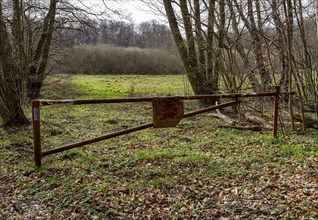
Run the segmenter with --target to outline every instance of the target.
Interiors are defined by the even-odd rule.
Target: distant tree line
[[[71,29],[60,29],[56,34],[56,39],[63,39],[66,45],[65,49],[61,50],[59,55],[55,56],[59,61],[54,68],[54,72],[59,73],[109,74],[179,74],[185,72],[175,46],[171,31],[166,25],[162,24],[155,20],[144,22],[137,25],[130,22],[111,20],[103,20],[88,20],[84,23],[79,24]]]
[[[155,48],[166,49],[172,49],[174,46],[173,38],[169,27],[154,20],[143,22],[139,24],[134,24],[133,22],[129,22],[103,19],[104,20],[87,20],[85,23],[77,24],[71,28],[65,29],[60,29],[57,35],[66,40],[67,43],[74,46],[106,44],[121,47]]]
[[[76,46],[72,48],[60,58],[59,65],[55,67],[54,72],[58,73],[81,74],[143,74],[147,75],[174,74],[179,74],[184,73],[184,69],[182,63],[178,54],[170,51],[154,48],[145,48],[145,49],[134,47],[120,47],[107,44],[99,44],[97,45],[86,45]]]

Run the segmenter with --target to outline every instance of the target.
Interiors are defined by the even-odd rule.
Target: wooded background
[[[298,0],[217,0],[207,0],[151,1],[143,0],[152,10],[167,15],[167,24],[151,21],[139,24],[111,19],[112,13],[120,13],[109,8],[107,1],[103,1],[105,9],[102,13],[98,13],[80,1],[55,0],[45,1],[13,1],[7,0],[0,2],[0,113],[3,124],[7,126],[28,123],[21,105],[39,96],[45,78],[56,66],[55,72],[109,73],[122,72],[157,74],[162,73],[186,73],[195,94],[207,94],[223,92],[240,92],[244,89],[255,91],[269,91],[272,85],[280,85],[283,91],[296,91],[297,95],[295,99],[302,112],[309,110],[318,113],[317,99],[318,89],[318,33],[317,29],[318,17],[318,3],[313,0],[304,1]],[[215,100],[210,100],[202,105],[215,104]],[[225,91],[220,91],[220,83],[225,84]],[[148,63],[148,69],[143,72],[138,66],[145,67]],[[293,104],[290,98],[289,107],[292,111]],[[131,64],[121,67],[132,60]],[[155,64],[157,68],[149,68]],[[111,50],[111,56],[107,54]]]

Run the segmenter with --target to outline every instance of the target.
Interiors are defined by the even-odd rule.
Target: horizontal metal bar
[[[195,111],[189,112],[185,114],[183,118],[192,117],[196,115],[212,111],[219,109],[220,109],[231,106],[236,105],[242,102],[238,100],[235,101],[229,102],[214,106],[209,107]]]
[[[103,99],[78,99],[56,100],[38,100],[41,104],[43,106],[47,105],[62,104],[71,104],[76,105],[91,104],[95,104],[118,103],[141,102],[151,102],[155,98],[176,98],[186,100],[197,100],[201,99],[218,98],[236,98],[255,97],[270,96],[283,95],[296,94],[293,92],[289,92],[279,93],[275,91],[276,92],[271,92],[249,93],[243,93],[221,94],[202,95],[180,96],[172,96],[150,97],[137,97],[125,98]]]
[[[115,103],[119,103],[138,102],[151,102],[152,100],[152,98],[147,97],[143,98],[139,97],[134,97],[136,98],[124,98],[104,99],[76,99],[56,100],[39,100],[39,102],[44,106],[46,105],[63,104],[81,105],[85,104],[100,104]]]
[[[57,148],[49,150],[42,152],[42,157],[60,152],[75,148],[90,144],[98,142],[104,140],[112,138],[126,134],[137,131],[153,127],[153,123],[149,123],[147,124],[146,124],[132,128],[127,129],[104,135],[96,138],[90,139],[75,143],[70,144]]]

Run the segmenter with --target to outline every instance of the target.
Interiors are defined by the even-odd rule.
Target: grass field
[[[1,160],[0,181],[0,219],[314,219],[318,218],[317,170],[318,142],[316,131],[290,132],[285,137],[281,135],[276,139],[272,138],[270,131],[255,132],[221,128],[222,121],[204,115],[184,120],[175,128],[163,129],[149,129],[43,158],[43,168],[34,169],[32,154],[32,138],[30,126],[6,132],[0,129],[0,156]],[[152,109],[151,104],[116,104],[81,106],[51,106],[42,108],[42,138],[43,148],[47,149],[146,123],[152,121]],[[173,95],[192,94],[183,76],[132,76],[124,75],[112,76],[56,75],[49,78],[42,93],[42,98],[55,99],[78,98],[109,98],[134,96]],[[196,108],[196,103],[191,103],[186,106],[187,110]],[[30,107],[26,107],[26,112],[30,118]]]
[[[43,92],[43,96],[47,98],[102,98],[117,98],[131,96],[144,96],[167,95],[175,95],[192,94],[192,91],[186,78],[182,75],[159,75],[155,76],[139,75],[94,75],[96,76],[88,75],[56,75],[45,82],[47,84],[46,88]]]

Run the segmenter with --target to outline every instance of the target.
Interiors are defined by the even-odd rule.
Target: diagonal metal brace
[[[43,157],[49,155],[61,152],[86,145],[94,143],[108,139],[116,137],[130,133],[149,128],[154,127],[154,123],[150,123],[132,128],[127,129],[104,135],[96,138],[86,140],[79,142],[66,145],[65,145],[61,147],[49,150],[42,152],[41,156]],[[183,115],[183,118],[186,118],[196,116],[196,115],[212,111],[239,104],[241,101],[237,100],[214,106],[213,106],[190,112],[187,113]]]

